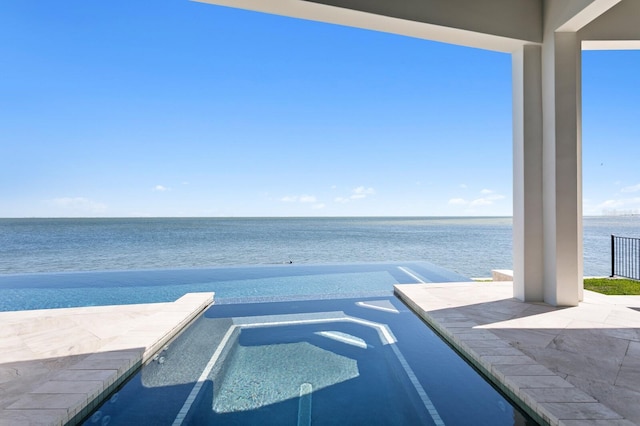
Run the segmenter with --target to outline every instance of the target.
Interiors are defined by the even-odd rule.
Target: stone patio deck
[[[171,303],[163,303],[7,312],[0,312],[0,413],[0,426],[60,425],[79,422],[134,371],[162,348],[188,324],[213,303],[213,293],[190,293]]]
[[[512,282],[495,283],[457,283],[396,285],[396,294],[471,362],[512,398],[526,404],[533,417],[553,425],[582,426],[616,426],[640,424],[640,296],[607,296],[585,290],[585,299],[578,307],[558,308],[543,304],[522,302],[512,297]]]

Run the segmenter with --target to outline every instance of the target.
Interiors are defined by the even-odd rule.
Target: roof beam
[[[581,29],[579,33],[582,43],[583,50],[640,50],[640,2],[636,0],[624,0],[613,7],[597,19],[592,22]]]
[[[565,6],[565,14],[557,14],[565,19],[555,30],[559,32],[577,32],[606,12],[622,0],[574,0],[567,2],[569,6]]]
[[[433,0],[312,0],[197,0],[207,3],[329,23],[385,32],[454,44],[512,53],[524,44],[539,44],[542,40],[542,4],[540,0]]]

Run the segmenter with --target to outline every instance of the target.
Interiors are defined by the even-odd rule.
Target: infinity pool
[[[12,275],[0,276],[0,310],[13,310],[174,301],[187,292],[215,291],[215,303],[85,420],[85,425],[310,425],[524,425],[535,424],[459,356],[393,294],[393,284],[464,281],[468,279],[425,262],[344,265],[284,265],[261,267]]]
[[[0,311],[7,311],[142,303],[171,302],[190,292],[215,292],[216,304],[242,301],[275,301],[289,299],[321,299],[369,294],[385,295],[392,294],[394,284],[403,283],[468,281],[467,278],[426,262],[411,262],[407,263],[381,263],[359,264],[247,266],[217,268],[64,273],[0,275]]]
[[[535,423],[514,406],[450,348],[412,312],[393,296],[383,297],[214,305],[90,417],[85,424],[135,425],[142,424],[167,425],[310,425],[526,425]]]

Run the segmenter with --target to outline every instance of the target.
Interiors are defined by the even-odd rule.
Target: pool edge
[[[572,424],[577,421],[583,424],[593,424],[610,421],[618,425],[632,425],[635,424],[573,385],[560,376],[547,369],[548,373],[541,377],[551,378],[554,384],[544,386],[548,389],[568,388],[577,396],[584,398],[585,405],[597,406],[583,412],[574,413],[574,418],[562,418],[556,414],[563,411],[562,405],[569,407],[573,401],[545,402],[525,391],[535,388],[526,382],[541,376],[531,375],[514,376],[504,372],[506,362],[499,359],[513,357],[511,367],[515,364],[547,368],[518,349],[508,341],[502,339],[487,329],[481,327],[465,314],[464,307],[475,304],[479,305],[500,301],[505,301],[525,304],[512,297],[512,282],[494,283],[490,285],[469,282],[463,283],[407,284],[394,286],[394,294],[422,319],[451,346],[533,419],[543,425],[559,425]],[[481,348],[485,349],[490,348],[497,352],[510,352],[505,357],[481,355],[476,349]],[[609,418],[598,417],[593,411],[608,414]],[[480,288],[482,296],[478,297],[480,293],[473,293]],[[543,390],[543,386],[539,386],[536,390]],[[472,301],[474,295],[479,298]]]
[[[15,313],[14,324],[26,324],[25,328],[33,328],[41,335],[51,335],[62,348],[56,359],[73,359],[78,361],[51,371],[43,380],[32,383],[24,383],[20,396],[0,410],[0,422],[23,424],[76,425],[87,418],[91,412],[143,365],[148,362],[172,340],[214,303],[214,292],[202,293],[188,293],[174,302],[166,303],[135,305],[117,305],[93,308],[73,308],[47,310],[46,317],[34,311],[20,311]],[[115,337],[101,338],[96,328],[115,327],[128,319],[133,309],[144,311],[146,315],[131,320],[136,325]],[[91,333],[100,343],[99,348],[92,351],[73,353],[73,349],[81,346],[81,338]],[[24,369],[45,359],[25,350],[21,359],[14,360],[8,364],[21,364]],[[28,346],[30,334],[14,336],[24,348]],[[62,321],[70,328],[56,337],[57,328]],[[41,319],[37,327],[32,327],[33,318]],[[18,373],[15,380],[22,379]],[[117,330],[110,331],[117,334]]]

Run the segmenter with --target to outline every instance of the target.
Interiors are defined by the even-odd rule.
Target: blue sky
[[[11,0],[0,3],[0,217],[257,216],[460,215],[512,215],[511,59],[509,55],[385,34],[182,1],[49,1]],[[584,52],[583,57],[583,141],[585,214],[640,209],[640,173],[636,164],[640,153],[640,52]]]

